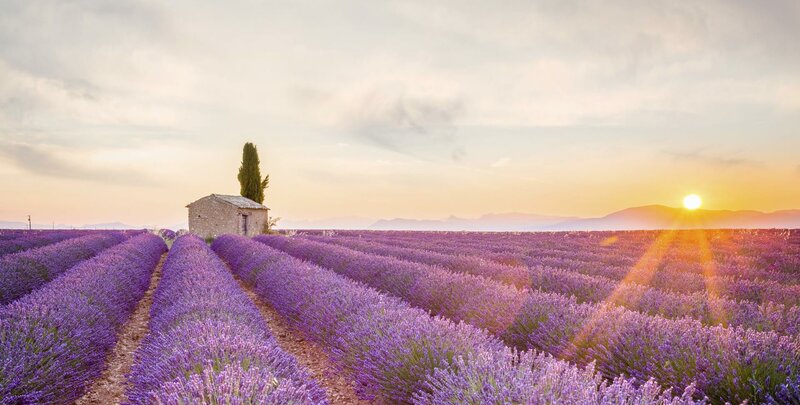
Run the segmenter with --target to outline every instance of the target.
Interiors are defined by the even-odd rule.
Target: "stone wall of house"
[[[265,229],[268,219],[268,210],[246,209],[240,209],[240,213],[249,215],[248,222],[248,231],[246,236],[253,236],[258,235],[264,233]]]
[[[238,233],[237,214],[237,208],[223,201],[209,196],[201,199],[191,204],[188,211],[189,231],[204,238],[211,237],[215,237],[222,234],[231,233]]]
[[[242,227],[242,215],[248,215],[247,236],[254,236],[263,232],[264,226],[268,219],[268,210],[242,209],[216,198],[210,196],[201,199],[189,205],[188,212],[189,231],[204,238],[213,237],[228,233],[244,235]]]

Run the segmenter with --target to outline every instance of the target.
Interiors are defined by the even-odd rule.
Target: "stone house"
[[[253,236],[263,233],[267,229],[269,208],[245,197],[229,195],[213,194],[201,198],[187,205],[188,213],[189,232],[204,238],[213,237],[228,233],[246,236]]]

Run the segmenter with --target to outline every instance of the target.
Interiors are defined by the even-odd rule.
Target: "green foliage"
[[[263,203],[264,199],[264,190],[259,167],[259,159],[257,150],[254,144],[249,142],[244,145],[243,150],[242,162],[239,170],[238,177],[240,185],[240,194],[243,196],[259,203]],[[265,179],[268,184],[268,177]]]
[[[269,174],[266,174],[261,182],[261,186],[262,190],[266,190],[269,186]]]
[[[268,227],[270,230],[275,228],[274,227],[278,224],[276,223],[282,218],[278,217],[270,217],[268,221]]]
[[[274,217],[269,217],[268,220],[263,225],[261,233],[264,234],[276,234],[279,232],[274,231],[274,228],[279,220],[280,220],[280,217],[272,218]]]

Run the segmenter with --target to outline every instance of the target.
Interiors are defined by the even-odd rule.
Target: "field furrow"
[[[242,281],[238,276],[233,276],[250,299],[260,311],[279,346],[288,353],[296,358],[299,364],[308,370],[312,377],[326,392],[328,399],[332,405],[365,405],[371,402],[359,398],[355,391],[353,374],[351,370],[336,365],[322,346],[307,338],[303,332],[293,327],[270,305],[256,294],[251,286]]]
[[[107,357],[102,375],[96,380],[85,394],[74,403],[78,405],[87,405],[120,404],[126,401],[125,393],[129,386],[127,379],[127,375],[130,371],[134,361],[134,353],[147,333],[153,294],[161,278],[162,268],[167,254],[163,254],[151,277],[148,287],[143,297],[138,303],[130,318],[120,328],[117,341]]]

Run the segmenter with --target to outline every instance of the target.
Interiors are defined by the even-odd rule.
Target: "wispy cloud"
[[[664,151],[665,154],[671,157],[675,160],[698,163],[707,165],[723,167],[764,167],[764,162],[762,161],[734,155],[730,155],[715,153],[709,153],[702,149],[690,151]]]
[[[360,100],[353,110],[347,113],[345,118],[346,126],[360,139],[373,145],[393,151],[417,156],[424,155],[431,151],[445,149],[454,160],[460,159],[465,153],[463,148],[457,141],[455,120],[464,112],[464,103],[458,99],[440,99],[429,97],[393,95],[375,91]]]
[[[134,186],[145,186],[158,184],[155,180],[144,174],[137,171],[112,167],[94,167],[66,159],[51,151],[35,146],[11,143],[0,143],[0,155],[10,161],[18,168],[29,173],[54,178],[84,180],[109,184],[120,184]]]

